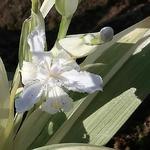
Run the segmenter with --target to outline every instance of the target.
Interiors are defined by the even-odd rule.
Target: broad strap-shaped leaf
[[[39,147],[46,144],[49,139],[54,133],[62,124],[66,119],[66,117],[64,113],[57,113],[57,114],[53,116],[45,112],[41,111],[41,109],[37,109],[28,116],[21,127],[14,140],[14,147],[16,150],[20,150],[32,149],[36,147]],[[23,147],[21,146],[24,145]],[[59,119],[59,123],[58,121]]]
[[[26,150],[38,136],[44,128],[46,124],[46,123],[50,121],[51,115],[50,115],[46,113],[45,113],[39,109],[37,110],[30,115],[24,122],[17,135],[14,141],[14,147],[16,150],[23,149],[21,150]]]
[[[84,63],[83,62],[82,66],[93,63],[101,63],[106,64],[98,68],[94,69],[95,68],[90,68],[89,71],[102,75],[104,81],[104,85],[109,84],[110,79],[115,75],[118,70],[122,67],[133,54],[137,49],[137,51],[141,51],[145,46],[142,47],[143,43],[148,37],[149,36],[144,34],[149,31],[150,26],[149,25],[150,18],[146,18],[146,19],[137,24],[122,32],[115,36],[114,40],[109,43],[108,44],[101,47],[103,52],[101,55],[101,49],[97,49],[92,55],[88,56]],[[101,95],[105,93],[104,97],[110,96],[109,95],[109,94],[104,86],[104,92],[102,93],[95,93],[84,98],[77,102],[76,103],[73,111],[68,114],[68,119],[59,129],[50,140],[47,144],[55,143],[59,143],[64,137],[69,130],[70,128],[71,130],[70,131],[64,140],[64,141],[75,142],[73,141],[69,141],[68,136],[70,137],[70,134],[74,140],[79,138],[73,136],[71,129],[72,125],[74,127],[77,125],[74,124],[79,117],[87,107],[93,100],[99,102],[101,107],[104,105],[103,101],[103,95],[101,99]],[[99,143],[103,144],[107,142],[119,129],[130,116],[140,103],[139,99],[135,97],[133,92],[132,94],[131,94],[136,102],[129,111],[127,115],[127,116],[122,117],[120,124],[112,133],[108,133],[107,137],[103,142],[99,140]],[[111,91],[114,97],[115,97],[115,90],[117,86],[115,83],[111,86],[110,93]],[[130,65],[133,67],[133,66],[139,69],[140,74],[141,72],[140,68],[136,67],[140,64],[140,59],[134,63]],[[123,81],[128,84],[128,79],[122,79],[122,77],[118,77],[117,82],[120,78],[121,81],[118,83],[118,87]],[[126,108],[128,108],[122,105],[123,110],[119,110],[115,113],[120,113],[120,115],[126,112]],[[105,100],[105,104],[112,100],[109,98]],[[128,105],[135,103],[131,100],[128,104],[124,103],[124,104],[130,106]],[[125,95],[129,95],[127,93],[123,91]],[[109,114],[109,111],[106,109],[105,111]],[[93,125],[97,123],[91,121]],[[117,122],[113,121],[115,123],[111,125],[113,126]],[[83,116],[86,116],[86,112],[85,112]],[[75,127],[76,131],[78,131],[78,128],[76,128]],[[125,102],[128,99],[124,99]],[[84,128],[83,125],[82,123],[82,128]],[[131,72],[134,69],[132,68]],[[78,120],[77,123],[75,124],[78,124]],[[114,103],[117,104],[117,102]],[[100,124],[99,125],[101,128]]]
[[[23,60],[27,59],[28,61],[29,46],[27,43],[27,38],[30,32],[29,31],[29,25],[30,21],[29,20],[25,20],[22,26],[21,36],[20,37],[19,52],[19,65],[21,69],[23,61]]]
[[[149,94],[150,84],[149,78],[150,74],[150,67],[149,69],[150,61],[150,44],[148,44],[150,38],[144,42],[145,48],[141,49],[141,51],[137,50],[129,60],[104,88],[104,92],[102,94],[98,94],[94,99],[94,100],[87,108],[84,112],[76,122],[68,133],[62,141],[63,142],[80,142],[84,140],[82,137],[84,133],[86,135],[85,141],[87,140],[90,144],[102,145],[106,144],[131,115],[140,104],[145,97]],[[148,45],[146,47],[146,41]],[[78,133],[76,132],[78,129]]]
[[[51,145],[47,146],[34,149],[35,150],[113,150],[113,149],[105,147],[99,147],[94,145],[84,144],[79,143],[81,144],[75,143],[71,143],[67,144],[61,144]]]
[[[6,72],[4,65],[1,59],[0,57],[0,135],[6,126],[8,120],[9,114],[9,95],[10,97],[9,89],[9,85]]]
[[[95,50],[94,53],[93,53],[87,57],[86,58],[83,64],[82,65],[90,64],[95,63],[96,59],[97,61],[99,57],[100,57],[102,53],[101,54],[101,50],[102,52],[110,49],[112,45],[113,46],[120,46],[124,44],[122,43],[125,43],[131,46],[128,47],[130,48],[136,44],[138,44],[138,41],[142,39],[143,36],[149,29],[150,28],[148,23],[150,19],[150,17],[147,17],[147,18],[132,26],[121,32],[114,36],[113,40],[107,43],[102,45]],[[118,49],[118,47],[115,48]]]
[[[44,0],[44,2],[43,2],[41,7],[40,10],[44,18],[45,18],[55,3],[55,0]]]

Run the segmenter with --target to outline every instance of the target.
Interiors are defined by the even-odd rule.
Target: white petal
[[[46,102],[43,103],[41,107],[43,111],[45,111],[51,114],[55,114],[55,113],[60,111],[60,109],[62,109],[66,112],[70,110],[71,109],[73,105],[72,100],[68,95],[67,93],[63,91],[63,89],[57,86],[57,87],[52,88],[49,92],[48,95],[48,100],[47,98]]]
[[[22,78],[22,82],[25,86],[26,85],[36,79],[37,66],[34,64],[33,63],[24,61],[23,64],[22,71],[21,69]]]
[[[54,114],[60,111],[59,110],[59,109],[54,108],[53,109],[52,104],[54,102],[49,99],[47,99],[46,102],[43,103],[41,107],[42,111],[48,112],[50,114]]]
[[[56,86],[62,87],[60,86],[62,85],[61,82],[59,82],[59,78],[55,77],[50,77],[47,81],[47,86],[48,88],[52,88]]]
[[[31,52],[44,52],[45,42],[46,41],[45,37],[45,33],[44,29],[42,29],[39,25],[38,28],[37,26],[33,32],[31,32],[31,33],[28,37],[28,43],[30,47]]]
[[[70,108],[73,108],[73,101],[67,94],[66,97],[65,97],[61,100],[62,106],[62,110],[63,108],[64,112],[68,112],[72,109]]]
[[[42,94],[43,93],[42,86],[40,83],[34,83],[34,84],[27,86],[24,87],[23,92],[18,99],[16,99],[15,103],[16,111],[19,112],[24,112],[32,108],[37,101],[38,103],[38,101]]]
[[[46,61],[51,64],[52,56],[50,52],[33,52],[32,55],[32,62],[36,64],[40,64],[42,61]]]
[[[62,59],[64,58],[59,58],[59,59],[52,61],[54,62],[51,68],[51,71],[57,73],[61,73],[67,71],[69,71],[73,69],[80,70],[80,68],[78,64],[72,59],[68,60]]]
[[[65,38],[60,40],[59,43],[63,49],[69,53],[71,55],[76,58],[80,58],[88,55],[96,50],[97,46],[95,45],[88,45],[85,43],[83,37],[82,39],[80,34],[79,36],[74,36]]]
[[[79,66],[73,58],[63,50],[60,50],[60,51],[57,56],[58,57],[54,57],[53,62],[53,64],[51,68],[52,71],[57,71],[59,73],[66,71],[68,71],[74,69],[79,70],[80,68]]]
[[[37,79],[42,81],[46,80],[44,81],[47,81],[49,77],[50,71],[52,60],[52,58],[48,55],[44,53],[40,56],[41,57],[41,61],[40,62],[40,58],[36,61],[37,66],[38,66],[37,71],[38,71],[37,75]],[[39,59],[39,63],[37,63],[37,62]]]
[[[72,70],[72,71],[65,72],[61,74],[62,78],[62,83],[67,89],[75,91],[82,92],[92,93],[99,90],[102,90],[102,86],[103,82],[100,76],[98,75],[94,75],[96,74],[89,73],[85,71],[77,72],[76,70]]]

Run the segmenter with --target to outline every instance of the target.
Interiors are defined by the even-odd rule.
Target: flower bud
[[[89,33],[84,35],[83,38],[85,44],[92,45],[96,45],[103,44],[112,40],[114,35],[114,32],[112,28],[110,27],[105,27],[101,29],[99,33]]]
[[[105,27],[101,29],[100,32],[100,39],[105,42],[108,42],[112,40],[114,35],[114,30],[110,27]]]
[[[56,0],[55,2],[55,6],[58,12],[63,16],[67,17],[71,17],[73,15],[77,8],[78,4],[78,0]]]

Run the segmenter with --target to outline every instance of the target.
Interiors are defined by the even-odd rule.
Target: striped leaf
[[[108,141],[119,129],[131,115],[140,104],[142,99],[149,93],[145,91],[147,90],[142,90],[143,97],[138,98],[135,94],[135,88],[131,86],[130,88],[124,88],[127,86],[129,78],[133,79],[129,82],[135,82],[135,84],[140,84],[142,82],[135,78],[139,71],[139,75],[143,73],[143,67],[140,68],[137,66],[142,64],[140,59],[137,59],[136,54],[141,53],[145,47],[148,50],[146,46],[149,43],[148,34],[150,26],[149,25],[150,17],[137,24],[122,32],[115,36],[114,40],[108,44],[100,47],[91,55],[87,57],[82,66],[93,63],[101,63],[106,64],[95,69],[90,67],[89,71],[102,75],[104,82],[104,92],[100,93],[96,93],[85,97],[76,103],[73,111],[67,114],[68,118],[49,141],[48,144],[63,142],[82,142],[85,140],[77,137],[82,135],[82,130],[88,134],[92,131],[93,136],[89,135],[90,139],[85,141],[93,144],[97,143],[101,145],[106,144]],[[94,120],[92,119],[97,111],[99,117]],[[116,118],[120,118],[119,125],[117,119],[115,123],[115,118],[112,118],[114,113]],[[97,124],[98,130],[89,127]],[[118,75],[119,74],[118,70],[123,70],[122,76]],[[145,70],[148,70],[149,62],[147,58],[147,67]],[[98,137],[97,142],[91,142],[95,141],[94,136]],[[88,111],[92,111],[90,109],[94,111],[88,115]],[[108,133],[107,131],[109,131],[108,126],[112,132]],[[129,63],[127,67],[123,66],[125,64]],[[85,119],[77,120],[79,117]],[[142,84],[145,84],[145,79],[144,79]],[[102,119],[107,119],[104,123]],[[105,132],[101,129],[105,128]],[[100,116],[104,116],[100,119],[99,118]],[[93,104],[94,102],[100,104]],[[102,49],[103,53],[100,53]],[[120,103],[120,99],[123,101]],[[129,68],[131,69],[128,73]],[[88,128],[85,127],[87,124]],[[117,73],[116,77],[114,75]],[[112,79],[113,75],[115,77]],[[91,105],[88,107],[89,103]],[[127,112],[127,107],[129,109]],[[100,122],[95,122],[100,120]],[[111,123],[107,125],[108,122]],[[103,134],[106,132],[108,134]],[[145,60],[142,62],[145,63]],[[102,130],[102,133],[99,132]],[[129,97],[126,95],[130,95]],[[76,132],[80,130],[80,132]],[[118,124],[118,126],[115,125]]]
[[[84,144],[71,143],[69,144],[60,144],[48,146],[43,147],[35,149],[33,150],[112,150],[114,149],[104,147],[100,147],[92,145]]]
[[[41,7],[40,10],[44,18],[45,18],[55,3],[55,0],[44,0],[44,2],[43,2]]]
[[[6,72],[3,62],[2,61],[0,57],[0,134],[1,134],[5,127],[7,123],[9,115],[9,95],[10,97],[9,89],[9,85]]]

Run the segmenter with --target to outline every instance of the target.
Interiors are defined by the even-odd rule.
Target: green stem
[[[36,13],[39,11],[39,5],[40,1],[38,0],[32,0],[32,12],[33,10],[35,14]]]
[[[59,30],[57,40],[59,40],[65,37],[67,33],[69,26],[71,22],[72,17],[66,18],[68,17],[62,16],[62,20],[61,21]]]

